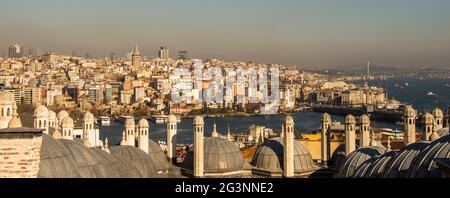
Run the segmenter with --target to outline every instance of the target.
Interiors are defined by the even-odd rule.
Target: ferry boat
[[[98,123],[102,126],[110,126],[111,122],[109,117],[105,116],[100,116],[98,119]]]
[[[166,115],[153,115],[152,117],[152,121],[157,124],[163,124],[167,122],[168,116]]]
[[[433,96],[436,95],[432,92],[430,91],[426,94],[429,96]]]

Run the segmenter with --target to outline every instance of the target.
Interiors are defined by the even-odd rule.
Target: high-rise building
[[[106,85],[105,88],[105,102],[106,104],[110,104],[112,101],[112,86],[110,85]]]
[[[189,59],[188,52],[189,51],[184,51],[186,50],[182,51],[179,51],[179,59],[184,60],[185,60]]]
[[[145,92],[145,88],[143,87],[135,87],[134,90],[134,96],[135,102],[137,102],[142,99],[142,100],[144,99],[146,95]]]
[[[162,46],[159,51],[158,53],[158,57],[161,59],[165,59],[165,60],[169,59],[169,50],[164,46]]]
[[[110,58],[112,63],[113,61],[113,63],[117,61],[117,54],[115,53],[111,53],[111,57]]]
[[[23,100],[24,104],[28,104],[28,105],[32,104],[32,88],[30,87],[26,87],[25,89],[24,87],[23,94]]]
[[[132,54],[132,65],[134,69],[139,70],[141,68],[141,64],[142,58],[141,54],[137,45],[136,45],[134,50]]]
[[[14,44],[16,45],[9,47],[9,58],[21,58],[24,52],[23,53],[24,49],[24,48],[18,44]]]

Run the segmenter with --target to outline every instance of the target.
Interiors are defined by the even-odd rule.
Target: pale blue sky
[[[83,54],[87,52],[97,56],[108,56],[113,51],[121,55],[130,50],[137,42],[145,56],[155,56],[160,45],[167,45],[175,58],[178,50],[187,49],[192,56],[203,58],[218,58],[228,60],[249,60],[261,62],[303,65],[336,65],[362,63],[369,59],[378,64],[407,66],[431,65],[450,66],[450,0],[303,0],[177,0],[51,0],[0,0],[0,51],[5,52],[9,45],[19,42],[28,47],[41,48],[45,51],[52,51],[70,54],[73,50]]]

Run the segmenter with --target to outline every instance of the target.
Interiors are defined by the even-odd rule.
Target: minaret
[[[177,133],[177,120],[176,116],[170,114],[167,120],[167,155],[170,161],[171,161],[174,163],[176,163],[176,159],[177,157],[176,153],[177,151],[176,147],[177,143],[176,139]]]
[[[450,104],[445,111],[444,123],[444,127],[450,127]]]
[[[125,129],[122,134],[122,138],[120,144],[122,146],[126,146],[127,144],[126,137],[125,133],[126,133]]]
[[[423,131],[421,135],[421,140],[424,141],[428,141],[430,140],[430,136],[432,133],[433,132],[434,118],[430,113],[426,113],[423,117]]]
[[[359,127],[360,135],[360,147],[364,147],[369,146],[370,140],[370,133],[371,129],[370,124],[370,120],[369,116],[365,115],[362,115],[360,118],[360,129]]]
[[[293,177],[294,175],[294,121],[292,117],[291,116],[287,116],[284,123],[285,125],[285,131],[283,140],[284,144],[284,173],[284,177]]]
[[[416,118],[417,114],[415,110],[410,106],[409,105],[405,108],[404,113],[404,137],[405,145],[408,145],[416,142]]]
[[[194,124],[193,122],[194,128],[194,166],[193,171],[194,177],[202,177],[204,174],[204,146],[203,142],[204,134],[204,121],[202,117],[197,116],[194,120]]]
[[[286,125],[282,124],[282,130],[281,128],[280,138],[283,139],[284,137],[285,130],[285,126]]]
[[[93,147],[96,146],[95,135],[94,123],[95,119],[94,120],[94,115],[88,111],[88,112],[85,113],[83,117],[83,144],[89,147]]]
[[[47,134],[48,134],[49,123],[48,122],[48,111],[47,107],[43,106],[44,105],[40,105],[35,109],[34,114],[34,128],[41,129],[45,130],[43,132]]]
[[[134,50],[132,54],[132,65],[135,70],[140,70],[141,66],[141,62],[142,58],[141,54],[137,45],[136,45]]]
[[[327,162],[329,158],[329,149],[330,137],[331,117],[328,113],[324,113],[322,116],[321,129],[321,158],[322,164],[323,166],[327,166]]]
[[[211,134],[211,136],[216,138],[219,137],[219,133],[217,131],[216,123],[214,123],[213,126],[213,130]]]
[[[74,139],[73,136],[74,122],[72,118],[70,117],[65,117],[62,121],[62,137],[63,139],[72,140]]]
[[[233,141],[231,133],[231,130],[229,125],[228,123],[227,134],[227,140],[231,142]]]
[[[149,126],[150,128],[148,121],[144,118],[143,118],[139,121],[138,126],[138,146],[139,148],[147,153],[149,153]]]
[[[387,147],[385,148],[387,148],[386,152],[388,152],[392,151],[391,146],[390,136],[389,138],[388,136],[387,141]]]
[[[54,129],[58,128],[56,126],[56,113],[54,111],[50,110],[48,112],[48,124],[50,128],[54,128]]]
[[[345,119],[345,153],[347,156],[356,149],[355,140],[355,131],[356,121],[354,116],[352,115],[348,115]]]
[[[135,134],[135,122],[133,117],[129,117],[131,118],[127,118],[125,122],[124,129],[126,144],[129,146],[135,146],[136,141]]]
[[[434,126],[433,130],[435,131],[439,130],[443,128],[444,120],[444,115],[442,110],[438,108],[435,108],[432,112],[432,114],[434,118]]]

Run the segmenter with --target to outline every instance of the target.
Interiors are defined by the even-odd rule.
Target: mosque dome
[[[90,112],[89,111],[85,113],[83,117],[83,121],[86,122],[94,122],[95,118],[94,120],[94,115]]]
[[[8,128],[21,128],[22,126],[22,124],[20,118],[17,116],[13,116],[8,125]]]
[[[14,103],[14,99],[13,94],[7,91],[0,91],[0,105],[12,105]]]
[[[434,119],[433,115],[429,114],[431,113],[426,113],[423,117],[423,123],[426,125],[433,125],[434,123]]]
[[[48,112],[48,118],[51,120],[55,120],[56,118],[56,113],[54,111],[50,110]]]
[[[345,124],[356,124],[356,120],[354,116],[352,115],[347,115],[345,119]]]
[[[111,154],[115,156],[118,156],[127,160],[131,162],[138,170],[143,177],[151,178],[152,177],[156,177],[157,175],[157,171],[156,167],[148,154],[142,150],[136,147],[132,146],[115,146],[110,148],[109,149]]]
[[[197,116],[194,118],[193,124],[196,125],[204,125],[204,121],[203,117]]]
[[[254,155],[251,164],[258,169],[267,172],[275,173],[279,173],[283,172],[284,154],[284,146],[283,142],[281,138],[274,138],[267,141],[262,145],[258,149]],[[300,143],[298,141],[294,141],[294,173],[306,173],[315,170],[316,168],[309,150]]]
[[[423,150],[429,146],[429,143],[425,142],[415,142],[417,143],[410,144],[404,147],[396,153],[398,153],[398,154],[390,159],[386,164],[386,168],[381,176],[385,178],[406,178],[411,165],[414,158]]]
[[[377,146],[373,147],[374,146],[371,146],[367,147],[363,147],[356,150],[351,153],[346,157],[345,161],[339,171],[337,175],[338,177],[345,178],[352,177],[355,172],[356,172],[357,168],[367,160],[368,160],[374,157],[380,156],[385,153],[386,149],[382,147]]]
[[[62,121],[62,127],[65,128],[73,128],[74,126],[74,120],[70,117],[65,117]]]
[[[444,116],[443,112],[440,108],[436,108],[432,111],[432,115],[436,118],[443,118]]]
[[[124,126],[130,128],[134,128],[135,126],[135,122],[134,118],[130,117],[132,118],[127,118],[124,124]]]
[[[142,118],[138,123],[138,127],[141,128],[149,128],[150,126],[148,121],[144,118]]]
[[[368,115],[364,114],[365,115],[360,116],[360,123],[364,125],[366,125],[370,124],[370,119]]]
[[[346,159],[346,154],[347,156],[345,149],[345,143],[342,143],[336,148],[332,155],[330,160],[332,165],[335,170],[339,170],[343,165]],[[359,148],[359,142],[358,144],[359,139],[357,139],[356,142],[356,148]]]
[[[42,134],[42,142],[40,156],[40,163],[39,168],[38,177],[45,178],[76,178],[81,176],[77,171],[76,167],[76,163],[72,156],[70,152],[62,143],[46,134]]]
[[[162,171],[166,170],[170,168],[170,164],[165,153],[164,152],[158,144],[152,140],[149,140],[149,145],[148,154],[152,160],[155,166],[155,167],[158,171]]]
[[[39,105],[34,111],[34,117],[37,118],[48,118],[48,108],[42,105]]]
[[[231,142],[226,139],[221,138],[217,137],[204,138],[204,173],[224,173],[238,171],[242,170],[244,166],[245,162],[239,149]],[[193,150],[187,151],[187,153],[185,158],[183,162],[183,167],[189,170],[193,170],[194,154]]]
[[[65,117],[69,117],[69,113],[67,111],[63,110],[61,111],[60,111],[57,115],[58,120],[62,121]]]
[[[293,125],[294,124],[294,120],[291,116],[287,116],[285,120],[285,125]]]
[[[437,134],[441,137],[448,135],[449,135],[449,127],[445,127],[447,128],[442,128],[436,131]]]
[[[396,151],[392,151],[380,156],[374,157],[367,160],[357,168],[353,176],[355,178],[377,178],[381,177],[382,174],[384,174],[386,167],[387,162],[390,160],[398,154],[398,152]]]
[[[54,139],[62,139],[62,135],[60,131],[57,129],[53,131],[52,136]]]
[[[326,113],[324,113],[321,118],[322,118],[322,122],[331,122],[331,118],[330,114]]]
[[[416,117],[417,115],[416,109],[415,111],[412,106],[408,105],[408,107],[407,105],[404,111],[404,116],[407,117]]]
[[[419,153],[415,157],[413,160],[408,173],[408,178],[432,178],[441,177],[441,173],[436,164],[434,159],[439,158],[450,158],[450,134],[442,137],[437,140],[430,143],[428,147],[424,149]]]
[[[167,123],[177,123],[177,119],[175,115],[169,115],[167,121]]]

